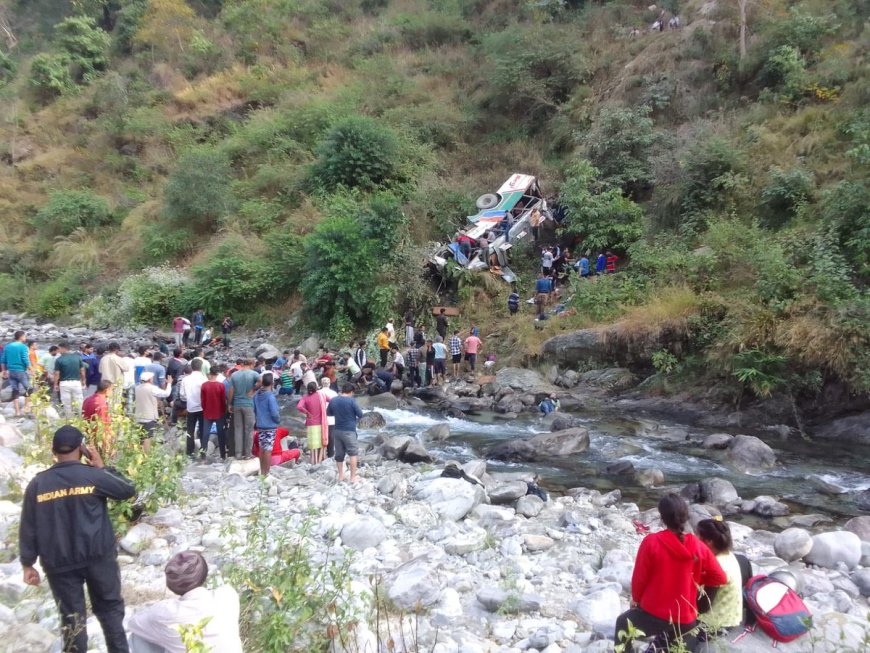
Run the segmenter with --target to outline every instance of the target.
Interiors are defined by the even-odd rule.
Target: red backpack
[[[755,575],[747,581],[744,588],[744,597],[748,608],[755,617],[758,627],[776,642],[790,642],[807,633],[812,625],[812,615],[797,592],[775,578],[765,575]],[[750,626],[738,639],[753,631],[756,626]]]

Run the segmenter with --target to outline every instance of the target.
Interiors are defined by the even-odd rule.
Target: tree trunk
[[[747,25],[746,10],[747,0],[737,0],[739,9],[739,58],[740,62],[743,62],[746,56],[746,31]]]

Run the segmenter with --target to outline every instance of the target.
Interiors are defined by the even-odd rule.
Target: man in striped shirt
[[[409,372],[409,377],[412,387],[417,387],[420,383],[418,368],[418,350],[414,343],[411,343],[406,353],[405,358],[406,367]]]
[[[459,375],[459,371],[462,353],[462,342],[459,336],[459,330],[455,330],[449,341],[449,347],[452,363],[452,377],[456,379]]]

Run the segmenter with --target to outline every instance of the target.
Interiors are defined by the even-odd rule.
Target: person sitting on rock
[[[180,626],[196,627],[203,623],[201,641],[211,653],[243,653],[239,630],[240,599],[235,589],[226,585],[210,590],[204,587],[208,572],[207,562],[199,552],[183,551],[171,558],[165,568],[166,586],[179,597],[162,601],[137,611],[129,620],[128,627],[131,634],[131,653],[184,653],[188,650],[181,639]]]
[[[538,408],[542,414],[547,415],[553,412],[559,411],[560,407],[560,402],[554,395],[550,395],[540,402]]]
[[[710,548],[727,577],[727,583],[717,588],[704,589],[698,599],[699,619],[702,623],[702,631],[707,638],[724,632],[741,624],[743,619],[743,602],[742,591],[743,583],[740,563],[732,550],[732,538],[728,524],[719,517],[718,519],[707,519],[699,521],[695,529],[699,539]]]
[[[726,584],[729,580],[710,548],[693,535],[683,532],[689,518],[688,503],[678,495],[670,492],[659,501],[658,510],[666,529],[644,537],[640,544],[632,577],[630,609],[617,618],[615,626],[615,643],[624,651],[632,651],[633,631],[640,631],[649,637],[655,637],[664,644],[664,651],[670,645],[684,639],[697,625],[697,601],[698,587],[718,587]]]

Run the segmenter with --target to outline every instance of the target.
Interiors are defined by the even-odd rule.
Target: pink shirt
[[[180,317],[173,320],[173,329],[175,333],[179,333],[183,332],[184,328],[184,320]]]
[[[465,339],[464,343],[466,353],[471,354],[477,354],[482,342],[478,337],[472,335]]]
[[[322,424],[321,403],[321,398],[319,394],[315,392],[314,394],[307,394],[297,403],[297,409],[306,414],[305,426],[316,426]]]

